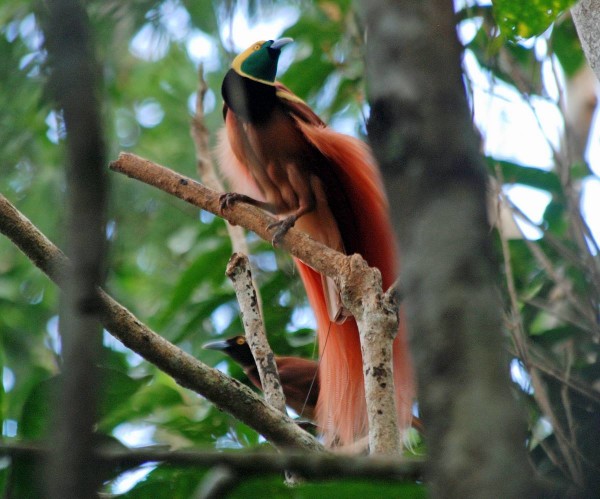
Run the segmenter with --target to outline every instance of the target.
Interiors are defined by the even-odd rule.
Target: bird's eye
[[[258,44],[254,46],[254,50],[256,51],[260,49],[261,47],[262,46]]]
[[[237,343],[239,345],[243,345],[245,343],[245,339],[243,338],[238,338]]]

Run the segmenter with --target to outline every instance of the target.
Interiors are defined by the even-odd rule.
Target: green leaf
[[[54,402],[59,392],[61,381],[61,374],[42,381],[33,388],[23,407],[23,412],[19,426],[19,434],[22,438],[34,440],[42,439],[48,436],[52,419],[49,415],[53,414]],[[112,369],[98,368],[98,372],[103,384],[102,393],[99,410],[99,420],[129,404],[132,396],[151,379],[151,376],[135,379],[125,374]],[[86,390],[85,383],[82,383],[82,390]]]
[[[568,223],[565,217],[565,203],[561,200],[552,197],[545,210],[543,216],[544,221],[546,222],[550,231],[555,235],[562,236],[568,232]]]
[[[165,465],[159,465],[127,493],[115,497],[126,499],[148,499],[149,497],[156,499],[191,498],[199,485],[205,472],[197,469],[179,469]]]
[[[196,446],[215,444],[216,439],[226,434],[230,429],[231,417],[211,406],[205,417],[191,417],[186,414],[178,414],[166,421],[161,422],[160,426],[171,433],[179,435],[191,442]]]
[[[474,37],[466,46],[472,51],[480,65],[492,72],[493,76],[517,88],[522,92],[538,94],[542,93],[542,86],[541,63],[537,58],[533,47],[526,47],[498,34],[495,25],[490,26],[489,22],[484,21]]]
[[[531,0],[524,2],[521,0],[494,0],[493,5],[495,14],[499,27],[506,36],[513,38],[529,38],[543,33],[558,16],[564,11],[576,3],[577,0]]]
[[[546,329],[536,329],[532,328],[529,334],[535,338],[536,343],[549,347],[556,343],[563,342],[582,334],[580,330],[572,326],[561,326],[556,328]]]
[[[6,482],[7,494],[2,497],[27,498],[39,498],[44,497],[43,482],[40,477],[44,476],[45,470],[41,463],[32,460],[24,457],[12,458],[10,467],[2,471],[2,475],[7,475]]]
[[[579,38],[571,17],[565,19],[561,22],[556,24],[553,30],[551,40],[551,47],[566,74],[567,78],[573,77],[577,72],[586,62],[584,54],[582,50]]]
[[[499,167],[502,173],[504,184],[518,183],[546,191],[557,197],[563,197],[562,187],[558,178],[553,172],[548,171],[537,168],[524,166],[513,162],[500,160],[490,157],[485,157],[490,173],[495,176],[497,167]]]
[[[191,301],[192,294],[203,284],[214,288],[216,284],[221,283],[224,279],[224,271],[226,263],[231,251],[230,244],[222,239],[214,241],[218,244],[214,249],[207,249],[198,255],[194,261],[182,272],[175,287],[171,292],[170,300],[162,312],[156,319],[156,324],[159,329],[163,328],[183,306]],[[204,298],[209,299],[210,295]]]
[[[123,409],[128,409],[135,394],[146,386],[154,378],[150,375],[139,378],[134,378],[124,373],[115,370],[102,368],[102,384],[103,382],[99,417],[99,421],[106,419],[112,414],[120,412]]]
[[[314,96],[322,90],[324,83],[327,79],[336,69],[334,64],[326,58],[315,48],[309,57],[301,61],[294,63],[286,72],[282,78],[283,83],[289,86],[293,92],[304,99],[307,99]]]
[[[0,471],[0,493],[3,497],[7,497],[7,490],[9,483],[10,471],[10,467],[6,466],[4,466]]]
[[[302,483],[291,489],[285,484],[282,477],[260,477],[247,480],[233,490],[229,496],[233,499],[239,498],[260,497],[306,499],[328,499],[333,498],[356,499],[362,499],[374,497],[396,497],[404,499],[423,499],[427,497],[425,486],[421,484],[405,483],[392,483],[381,481],[351,480],[329,481],[321,483]]]
[[[19,425],[19,434],[22,438],[34,440],[43,438],[49,436],[50,426],[50,419],[49,415],[53,413],[52,404],[59,392],[60,386],[60,378],[56,376],[43,381],[33,388],[23,407],[23,413]]]
[[[166,375],[160,373],[155,376],[150,384],[146,384],[129,387],[130,393],[121,392],[122,395],[112,394],[116,398],[122,401],[122,403],[115,405],[102,419],[99,424],[99,429],[105,432],[108,432],[120,424],[127,421],[143,418],[158,411],[177,406],[183,405],[183,399],[179,390],[167,383],[175,383]],[[124,385],[130,384],[127,380]],[[151,378],[150,376],[143,379]],[[138,380],[135,380],[137,385]]]

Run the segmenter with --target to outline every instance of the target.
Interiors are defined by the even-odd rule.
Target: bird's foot
[[[273,234],[272,243],[274,247],[279,246],[289,229],[293,227],[298,217],[295,215],[290,215],[290,216],[272,223],[267,226],[267,230],[275,229]]]
[[[222,212],[227,209],[231,207],[238,202],[244,202],[251,203],[255,200],[245,195],[233,192],[223,193],[225,194],[220,195],[219,199],[220,211]]]

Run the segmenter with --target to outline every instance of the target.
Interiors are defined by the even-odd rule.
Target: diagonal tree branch
[[[165,167],[130,153],[121,153],[116,161],[110,162],[109,169],[123,174],[152,186],[223,218],[234,225],[239,225],[254,232],[265,241],[272,241],[272,235],[266,227],[276,220],[258,208],[240,202],[221,212],[219,199],[222,193],[212,190],[192,179]],[[282,239],[281,247],[302,260],[318,271],[334,278],[341,272],[343,280],[349,271],[349,257],[313,240],[307,235],[292,227]]]
[[[125,345],[174,378],[179,384],[204,396],[218,407],[255,429],[278,447],[292,447],[315,451],[324,449],[312,436],[301,429],[286,415],[274,409],[247,387],[199,361],[152,331],[123,306],[118,303],[101,289],[97,289],[96,298],[102,325]],[[63,277],[70,263],[63,253],[55,246],[25,217],[5,198],[5,197],[0,194],[0,230],[30,259],[60,287],[63,283]]]
[[[398,309],[393,298],[394,291],[383,294],[380,271],[369,267],[363,258],[358,254],[346,256],[314,240],[300,231],[293,228],[287,232],[282,241],[282,247],[319,272],[334,279],[341,293],[344,304],[356,319],[359,327],[369,422],[369,440],[371,452],[379,454],[397,454],[401,448],[396,419],[393,372],[391,357],[392,341],[397,333],[397,319]],[[129,153],[121,153],[118,159],[110,164],[110,168],[153,186],[224,218],[233,224],[240,225],[254,232],[269,242],[273,237],[266,228],[274,219],[259,209],[240,202],[224,211],[220,209],[220,194],[169,169]]]

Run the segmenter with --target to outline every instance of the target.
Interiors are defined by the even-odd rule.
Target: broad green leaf
[[[493,3],[495,15],[502,32],[508,37],[521,38],[529,38],[540,34],[545,31],[556,18],[564,11],[576,3],[576,0],[530,0],[526,2],[519,0],[494,0]]]
[[[502,173],[504,183],[507,184],[517,183],[522,184],[549,192],[554,196],[558,196],[562,197],[562,188],[559,180],[555,173],[540,169],[517,164],[513,162],[495,159],[491,157],[485,157],[490,173],[495,176],[497,167],[499,167]]]
[[[192,23],[206,33],[210,34],[215,32],[218,30],[217,19],[216,19],[214,2],[211,0],[184,0],[183,3],[190,15]]]
[[[212,285],[214,287],[223,281],[226,263],[231,252],[230,245],[225,241],[220,242],[215,249],[205,251],[198,256],[180,276],[176,285],[172,291],[168,304],[157,319],[157,327],[162,328],[179,310],[184,304],[189,303],[192,295],[200,286]],[[206,294],[205,299],[211,299],[210,294]]]
[[[6,487],[7,491],[4,497],[25,498],[33,498],[44,497],[43,483],[40,478],[44,475],[45,470],[39,463],[37,464],[32,460],[22,457],[13,459],[12,458],[10,467],[0,473],[7,474],[6,481]]]
[[[213,445],[217,439],[228,432],[231,424],[231,417],[213,407],[211,407],[204,418],[192,417],[188,415],[178,414],[166,421],[161,422],[160,426],[170,432],[186,439],[195,446],[200,446]]]
[[[7,490],[9,483],[9,479],[11,470],[7,462],[0,470],[0,493],[3,497],[7,497]]]
[[[552,345],[557,342],[562,342],[582,334],[582,332],[573,326],[562,326],[554,328],[542,330],[530,329],[530,335],[535,336],[535,341],[540,344]]]

